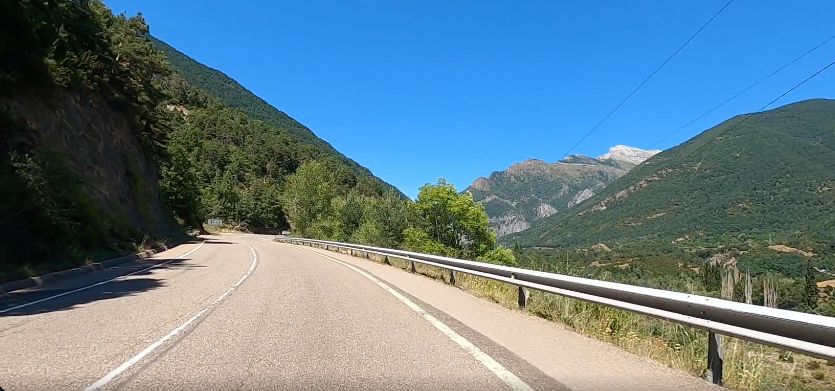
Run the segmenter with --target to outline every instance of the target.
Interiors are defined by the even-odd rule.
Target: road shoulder
[[[434,308],[523,359],[547,375],[573,390],[592,390],[609,389],[632,390],[714,390],[723,389],[703,380],[674,369],[668,368],[650,359],[634,355],[618,348],[576,333],[561,325],[522,311],[509,309],[433,279],[409,273],[401,269],[373,261],[319,249],[310,250],[334,257],[364,270],[394,287]]]

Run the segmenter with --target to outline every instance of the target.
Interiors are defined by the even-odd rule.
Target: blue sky
[[[412,197],[421,185],[444,177],[462,190],[476,178],[532,157],[550,161],[561,159],[584,134],[728,0],[680,1],[414,1],[254,1],[104,0],[116,12],[143,13],[153,34],[199,61],[228,74],[255,93],[311,128],[317,135]],[[743,88],[835,34],[835,3],[829,0],[794,2],[770,0],[737,0],[612,117],[573,152],[594,156],[605,153],[610,145],[625,144],[643,148],[669,148],[736,114],[755,110],[835,58],[835,40],[719,110],[658,145],[657,141]],[[814,97],[835,97],[835,69],[831,69],[783,99],[774,106]]]

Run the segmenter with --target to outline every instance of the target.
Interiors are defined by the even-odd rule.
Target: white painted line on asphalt
[[[206,307],[179,326],[116,368],[94,383],[87,387],[84,391],[90,391],[99,389],[109,383],[125,371],[140,361],[159,347],[176,336],[195,323],[210,312],[213,308],[219,304],[241,285],[253,272],[257,266],[258,260],[257,254],[254,249],[249,244],[244,243],[250,250],[252,254],[252,262],[248,271],[231,287]]]
[[[85,389],[85,391],[96,390],[102,387],[111,381],[116,377],[135,364],[166,342],[184,330],[207,312],[208,308],[202,310],[192,317],[187,321],[176,328],[162,338],[158,340],[136,355],[110,372],[106,375]]]
[[[8,312],[33,305],[82,291],[112,282],[120,280],[125,277],[144,272],[156,268],[160,267],[189,255],[198,250],[205,244],[205,239],[199,246],[193,249],[170,260],[130,273],[116,277],[111,279],[58,294],[34,301],[9,308],[0,311],[0,314]]]
[[[350,264],[330,256],[305,248],[300,249],[319,255],[347,267],[365,277],[378,285],[405,304],[411,309],[416,312],[437,329],[461,347],[513,390],[524,391],[533,391],[533,388],[520,379],[490,356],[482,351],[476,346],[468,340],[453,330],[448,326],[427,312],[418,305],[372,275]]]

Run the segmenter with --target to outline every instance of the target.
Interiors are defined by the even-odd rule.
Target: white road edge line
[[[156,268],[160,267],[189,255],[198,250],[207,242],[204,239],[199,246],[191,250],[172,259],[134,272],[123,275],[121,275],[111,279],[65,292],[27,303],[26,303],[2,310],[0,310],[0,314],[8,312],[61,297],[82,291],[98,286],[119,280],[125,277],[144,272]]]
[[[179,326],[116,368],[94,383],[84,389],[84,391],[90,391],[99,389],[106,385],[128,369],[140,361],[159,347],[179,334],[205,316],[216,306],[229,296],[235,290],[252,274],[256,267],[258,262],[258,257],[253,247],[244,242],[244,243],[250,250],[252,254],[252,262],[248,271],[231,287],[206,307]]]
[[[325,254],[302,247],[300,249],[319,255],[347,267],[365,277],[378,285],[405,304],[411,309],[416,312],[426,320],[433,326],[461,347],[513,390],[522,391],[533,391],[533,388],[520,379],[487,354],[482,351],[468,340],[453,330],[448,326],[424,310],[419,306],[401,294],[372,275],[350,264]]]

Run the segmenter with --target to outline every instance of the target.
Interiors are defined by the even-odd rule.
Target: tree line
[[[340,191],[337,180],[327,165],[320,162],[308,162],[288,177],[284,188],[283,199],[289,221],[296,235],[312,238],[325,239],[392,248],[397,248],[426,253],[477,260],[508,265],[516,265],[515,258],[511,250],[497,246],[496,235],[489,227],[488,218],[483,206],[475,202],[469,193],[460,194],[453,185],[442,179],[435,183],[422,186],[415,201],[405,199],[390,191],[379,197],[369,197],[354,190]]]

